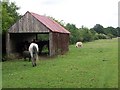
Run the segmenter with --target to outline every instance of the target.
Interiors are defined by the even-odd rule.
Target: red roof
[[[35,13],[31,12],[28,12],[32,14],[32,16],[33,16],[37,19],[42,23],[53,32],[67,33],[69,34],[70,32],[64,28],[56,22],[53,20],[45,16],[39,15]]]

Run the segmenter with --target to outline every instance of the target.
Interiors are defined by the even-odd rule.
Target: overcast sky
[[[79,28],[83,25],[89,28],[91,28],[96,24],[100,24],[104,26],[105,27],[111,26],[116,27],[118,26],[118,4],[119,0],[11,0],[9,1],[15,2],[18,7],[20,7],[20,10],[18,12],[23,15],[27,11],[33,12],[38,14],[43,15],[51,16],[60,21],[61,20],[66,23],[70,23],[74,24]]]

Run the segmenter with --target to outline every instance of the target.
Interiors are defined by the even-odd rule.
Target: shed
[[[49,56],[54,56],[59,54],[63,54],[69,50],[69,34],[71,33],[56,22],[55,21],[51,19],[46,16],[39,15],[35,13],[27,11],[22,17],[21,19],[20,19],[8,29],[6,40],[6,49],[7,55],[14,54],[14,53],[18,53],[20,54],[21,52],[20,43],[25,41],[29,41],[29,42],[33,40],[34,39],[38,39],[38,34],[47,34],[49,38],[48,39],[48,46]],[[39,43],[42,44],[44,43]]]

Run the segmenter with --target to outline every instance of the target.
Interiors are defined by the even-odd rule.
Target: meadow
[[[2,87],[5,88],[117,88],[118,86],[118,42],[117,38],[113,38],[115,39],[110,39],[98,40],[91,42],[83,43],[83,47],[81,48],[75,48],[75,45],[70,45],[69,48],[69,52],[68,52],[64,55],[58,55],[57,57],[51,58],[43,58],[41,56],[37,62],[37,67],[32,67],[32,66],[31,62],[25,61],[23,59],[19,59],[6,61],[2,63]]]

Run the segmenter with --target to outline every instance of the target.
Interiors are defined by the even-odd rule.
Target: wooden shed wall
[[[69,34],[61,34],[59,35],[60,39],[61,39],[59,44],[61,49],[61,54],[63,54],[67,52],[68,50],[69,52]]]
[[[41,32],[44,33],[49,32],[49,29],[39,21],[33,16],[29,13],[27,13],[19,20],[10,28],[8,32],[11,33],[30,33],[35,32],[33,33],[37,32]]]
[[[63,54],[69,50],[69,34],[57,33],[51,33],[50,36],[51,37],[50,40],[51,38],[50,43],[50,51],[51,55],[50,56],[58,55],[59,54]]]

